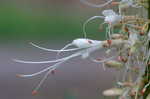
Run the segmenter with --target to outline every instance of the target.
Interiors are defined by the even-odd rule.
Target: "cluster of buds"
[[[119,99],[128,99],[132,98],[137,99],[138,97],[142,97],[143,93],[142,95],[140,92],[144,93],[147,88],[150,84],[150,82],[145,86],[141,86],[140,82],[142,78],[143,73],[144,75],[145,68],[149,60],[150,55],[150,51],[146,49],[149,43],[150,39],[150,32],[146,32],[148,31],[148,25],[150,22],[150,20],[146,19],[142,17],[131,15],[127,15],[122,14],[123,9],[128,9],[128,7],[137,8],[143,8],[144,6],[137,0],[123,0],[118,3],[111,0],[103,4],[99,5],[93,4],[88,2],[84,0],[81,0],[83,3],[93,7],[101,7],[105,6],[109,4],[118,4],[118,6],[119,12],[117,13],[111,9],[105,10],[102,13],[103,16],[95,16],[88,19],[83,25],[83,32],[85,36],[84,38],[75,39],[70,43],[66,45],[66,46],[59,50],[50,49],[42,47],[33,43],[29,43],[33,46],[42,50],[47,51],[56,52],[57,54],[57,59],[48,61],[26,61],[22,60],[14,59],[15,62],[31,64],[39,64],[54,63],[53,65],[46,68],[38,72],[32,74],[26,75],[19,75],[19,77],[31,77],[39,75],[45,72],[47,73],[45,75],[33,92],[33,94],[35,94],[49,74],[55,74],[55,70],[62,64],[67,61],[71,59],[79,56],[83,59],[88,59],[92,62],[98,63],[102,63],[105,67],[110,68],[114,68],[119,71],[120,70],[124,70],[123,76],[114,88],[109,89],[103,92],[104,97],[105,96],[119,96]],[[87,23],[92,20],[97,18],[101,18],[104,22],[101,24],[108,24],[106,28],[108,29],[107,33],[106,34],[107,39],[103,41],[97,40],[92,40],[88,38],[86,38],[86,27]],[[99,58],[90,58],[91,54],[98,50],[102,50],[100,49],[106,49],[106,54],[107,54],[111,57],[103,59]],[[74,52],[74,53],[66,57],[60,58],[58,58],[61,52]],[[117,55],[110,55],[107,53],[108,49],[111,53],[111,51],[115,51]],[[118,33],[114,33],[114,28],[116,28],[120,30]],[[133,79],[135,74],[136,75],[137,79]],[[70,47],[75,47],[73,48],[68,48]]]

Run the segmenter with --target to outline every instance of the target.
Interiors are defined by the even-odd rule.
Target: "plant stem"
[[[147,68],[148,67],[145,72],[145,75],[142,77],[146,79],[146,81],[145,85],[150,82],[150,63],[149,65],[150,58],[147,64]],[[149,93],[150,95],[150,86],[148,86],[143,96],[143,99],[146,99],[148,95]],[[148,19],[150,19],[150,0],[148,0]],[[150,50],[150,42],[149,40],[148,51]],[[149,23],[148,32],[150,31],[150,25]],[[145,76],[148,75],[148,78]]]

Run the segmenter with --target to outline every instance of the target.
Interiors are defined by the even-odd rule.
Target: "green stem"
[[[146,69],[144,77],[145,79],[147,74],[148,76],[147,80],[145,84],[145,85],[150,82],[150,64],[146,65],[148,66],[147,71]],[[144,92],[143,99],[146,99],[148,95],[149,93],[150,95],[150,86],[148,86],[145,93]],[[149,4],[148,9],[148,19],[150,19],[150,0],[148,0],[148,6]],[[149,40],[148,50],[150,50],[150,42]],[[150,29],[150,25],[149,23],[148,32]],[[148,62],[149,64],[149,61]]]

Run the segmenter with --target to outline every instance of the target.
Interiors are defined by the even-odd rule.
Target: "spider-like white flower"
[[[41,47],[35,44],[31,43],[33,46],[43,50],[48,51],[57,52],[59,54],[61,52],[76,51],[78,51],[69,56],[61,58],[62,59],[58,59],[49,61],[36,61],[38,62],[30,61],[26,61],[14,59],[15,62],[23,63],[36,64],[54,63],[55,63],[55,64],[44,69],[38,72],[32,74],[26,75],[18,75],[21,77],[31,77],[36,76],[42,73],[47,72],[36,88],[34,89],[33,94],[37,92],[37,91],[45,80],[49,74],[53,72],[56,69],[63,63],[67,61],[72,58],[79,56],[80,56],[84,59],[88,57],[89,57],[90,53],[91,53],[99,49],[103,48],[103,46],[102,41],[88,39],[80,38],[81,39],[76,39],[71,42],[73,43],[68,44],[63,48],[60,50],[46,49],[48,48]],[[75,46],[76,48],[69,49],[65,49],[71,46]]]
[[[86,32],[86,25],[91,21],[94,19],[99,18],[104,20],[104,23],[101,24],[103,24],[108,23],[110,28],[115,25],[119,23],[117,22],[120,22],[121,21],[123,17],[115,12],[111,9],[107,9],[109,10],[105,10],[102,12],[103,16],[94,16],[90,18],[86,21],[84,22],[83,27],[83,31],[85,38],[87,33]]]
[[[104,10],[102,13],[105,17],[104,21],[107,23],[112,24],[110,25],[114,25],[121,21],[122,17],[123,16],[119,15],[111,9],[107,10]]]

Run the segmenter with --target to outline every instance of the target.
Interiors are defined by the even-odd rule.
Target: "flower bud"
[[[108,89],[104,91],[103,90],[103,95],[106,96],[118,96],[122,94],[123,93],[123,89],[119,88],[110,88],[112,89]]]
[[[132,87],[134,84],[131,82],[125,82],[121,83],[123,82],[118,82],[119,85],[125,87]]]
[[[150,40],[150,30],[148,33],[148,37]]]
[[[134,46],[133,45],[130,49],[129,55],[130,54],[131,55],[136,52],[137,48]]]
[[[112,44],[112,40],[107,40],[108,45],[111,45]]]
[[[145,33],[142,31],[138,33],[141,35],[142,37]]]
[[[113,39],[122,39],[123,37],[123,35],[121,34],[112,34],[111,37]]]
[[[146,91],[146,88],[143,88],[141,91],[141,93],[143,96]]]
[[[144,25],[141,30],[141,31],[145,33],[146,31],[147,33],[148,28],[148,24],[144,24]]]
[[[123,64],[117,61],[111,60],[110,61],[106,61],[105,64],[107,67],[113,68],[117,68],[118,69],[123,67]]]
[[[141,42],[137,41],[134,43],[135,44],[130,47],[130,52],[128,53],[132,54],[136,53],[141,46],[142,46]]]
[[[135,67],[135,66],[131,68],[131,71],[137,74],[140,72],[140,68],[139,67]]]
[[[117,60],[120,61],[124,62],[125,63],[129,60],[127,58],[122,56],[118,56]]]

